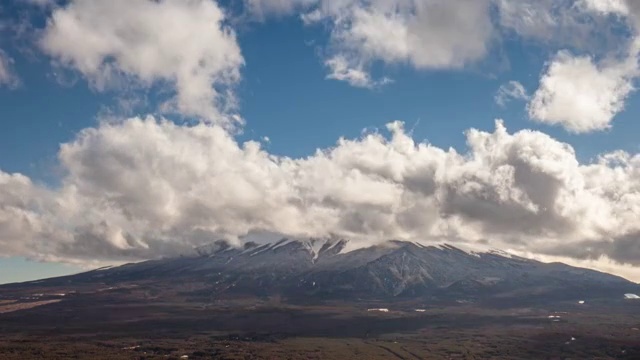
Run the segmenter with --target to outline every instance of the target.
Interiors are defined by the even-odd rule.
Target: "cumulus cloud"
[[[527,91],[521,83],[517,81],[510,81],[500,86],[494,98],[495,102],[502,107],[506,106],[509,101],[513,100],[528,100],[529,98]]]
[[[354,86],[371,88],[391,81],[384,76],[379,79],[374,78],[371,73],[372,64],[379,62],[389,65],[407,64],[417,69],[458,69],[482,59],[488,51],[494,32],[491,17],[491,4],[493,0],[433,1],[411,0],[340,0],[243,0],[245,11],[254,18],[261,20],[270,16],[299,15],[306,25],[324,24],[330,33],[323,61],[329,72],[327,78],[345,81]]]
[[[14,61],[10,56],[0,49],[0,87],[4,86],[10,88],[14,88],[20,85],[20,79],[15,73],[13,66]]]
[[[87,78],[96,90],[101,91],[112,88],[124,88],[134,86],[148,89],[158,85],[166,91],[166,85],[176,94],[162,105],[163,110],[228,125],[234,123],[237,118],[233,113],[236,107],[236,101],[233,95],[233,85],[240,80],[240,69],[244,61],[233,30],[224,25],[225,13],[212,0],[112,1],[88,0],[72,0],[65,6],[54,9],[43,32],[40,45],[44,51],[55,59],[58,65],[74,69]]]
[[[323,61],[329,73],[328,78],[345,81],[353,86],[370,88],[384,81],[373,76],[371,71],[375,64],[394,65],[406,65],[419,70],[461,69],[484,60],[492,47],[499,46],[502,39],[512,35],[557,49],[566,48],[594,52],[597,57],[618,49],[617,45],[625,36],[617,22],[608,16],[613,14],[625,20],[632,15],[634,5],[622,0],[474,0],[455,1],[437,0],[340,0],[244,0],[246,11],[255,18],[298,14],[307,25],[322,24],[329,30],[329,40],[323,52]]]
[[[499,121],[494,132],[467,131],[468,152],[461,153],[413,141],[399,121],[388,124],[389,137],[372,133],[357,139],[340,139],[335,147],[319,150],[314,155],[300,159],[271,155],[257,142],[238,143],[223,127],[202,124],[186,126],[147,116],[82,130],[75,140],[62,145],[58,158],[66,174],[54,190],[38,185],[21,175],[0,173],[0,248],[3,253],[66,261],[142,259],[181,253],[223,237],[236,239],[250,233],[276,233],[294,236],[325,236],[332,234],[367,243],[395,239],[482,244],[545,255],[591,259],[599,255],[624,263],[640,257],[637,246],[630,246],[640,231],[640,156],[620,152],[604,155],[596,162],[581,165],[571,147],[542,133],[525,130],[510,134]],[[598,243],[592,255],[565,250]]]
[[[183,126],[154,116],[106,122],[82,131],[71,141],[62,145],[57,158],[64,173],[55,189],[41,185],[22,175],[0,172],[0,250],[3,254],[27,256],[44,260],[78,262],[145,259],[182,253],[220,238],[237,239],[245,235],[262,233],[320,237],[332,234],[367,243],[395,239],[483,244],[541,256],[635,264],[640,255],[636,240],[640,231],[640,155],[618,152],[602,155],[596,162],[580,163],[571,147],[539,132],[525,130],[510,134],[499,120],[493,133],[471,129],[466,134],[468,150],[462,153],[414,141],[399,122],[387,124],[388,136],[369,134],[357,139],[340,139],[334,147],[323,149],[304,159],[272,155],[257,142],[239,143],[228,130],[236,120],[233,87],[239,80],[243,59],[233,31],[225,25],[226,15],[213,0],[124,1],[74,0],[53,9],[39,43],[58,65],[80,72],[97,91],[136,88],[172,93],[160,109],[200,120]],[[589,38],[595,16],[618,16],[631,20],[636,12],[633,3],[610,0],[552,1],[478,0],[451,1],[349,0],[246,0],[247,11],[260,19],[299,13],[306,24],[326,24],[330,33],[323,60],[331,78],[362,87],[376,87],[391,80],[370,74],[374,64],[408,65],[417,69],[459,69],[483,59],[492,45],[505,30],[526,38],[566,44],[577,52],[561,51],[547,64],[538,88],[527,107],[531,118],[578,132],[607,128],[633,88],[632,81],[637,74],[637,44],[632,41],[627,54],[583,55],[581,41]],[[512,81],[500,88],[495,99],[500,104],[512,99],[530,99],[522,84]]]
[[[616,28],[618,24],[607,16],[613,13],[623,15],[626,7],[625,0],[494,0],[498,12],[496,24],[504,34],[509,35],[514,34],[521,38],[535,41],[546,46],[563,47],[592,51],[600,54],[607,51],[616,50],[617,42],[622,36]]]
[[[307,24],[329,23],[331,27],[328,67],[331,78],[345,80],[356,86],[362,86],[363,81],[370,84],[368,70],[374,62],[381,61],[387,64],[402,64],[407,63],[418,69],[442,69],[459,68],[485,56],[492,31],[488,0],[472,1],[406,1],[392,0],[366,1],[351,0],[353,1],[321,1],[315,9],[304,14],[303,18]]]
[[[64,224],[58,224],[56,217],[52,212],[56,212],[55,194],[48,190],[35,184],[28,178],[20,174],[8,174],[0,171],[0,239],[0,252],[5,255],[14,256],[36,256],[42,258],[47,258],[56,254],[55,245],[63,243],[69,239],[62,236],[64,229]]]
[[[581,0],[574,3],[573,7],[591,15],[609,16],[613,15],[628,25],[628,31],[613,31],[617,34],[607,43],[616,45],[614,49],[609,46],[601,46],[608,52],[591,54],[577,54],[568,50],[561,50],[549,61],[541,77],[539,86],[528,105],[529,116],[534,120],[543,123],[562,126],[570,132],[579,133],[608,129],[616,115],[624,109],[625,102],[630,93],[634,90],[633,81],[640,73],[638,58],[640,54],[640,37],[638,33],[638,23],[640,12],[640,7],[637,3],[624,0]],[[588,37],[599,36],[591,31],[582,32]],[[601,26],[594,29],[608,29]]]
[[[568,11],[562,16],[557,12],[560,10],[569,10],[571,1],[561,0],[525,0],[521,1],[505,0],[497,0],[496,3],[499,10],[499,23],[505,30],[509,30],[514,32],[520,36],[548,41],[554,38],[553,34],[557,33],[558,28],[565,27],[574,27],[576,24],[575,16]]]
[[[624,61],[610,61],[599,64],[594,63],[594,59],[589,56],[577,56],[565,51],[560,51],[550,62],[540,81],[540,85],[528,106],[529,115],[533,119],[540,122],[553,125],[560,125],[573,132],[579,133],[605,129],[609,128],[615,115],[623,110],[625,100],[634,88],[632,82],[633,78],[638,75],[638,63],[635,54]]]
[[[576,3],[579,7],[583,7],[589,10],[607,14],[628,15],[630,11],[629,5],[626,0],[580,0]]]
[[[374,80],[368,72],[361,66],[353,67],[345,57],[337,55],[324,61],[329,71],[327,78],[346,82],[355,87],[370,88],[378,87],[392,82],[394,81],[386,77]]]

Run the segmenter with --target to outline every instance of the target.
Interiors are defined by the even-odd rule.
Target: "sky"
[[[640,3],[627,0],[281,0],[17,0],[0,4],[0,283],[30,280],[82,271],[101,266],[189,253],[193,248],[223,238],[240,244],[247,235],[305,237],[341,236],[363,247],[393,239],[494,248],[545,261],[556,261],[611,272],[640,282],[640,122],[640,98],[635,90],[640,71]]]

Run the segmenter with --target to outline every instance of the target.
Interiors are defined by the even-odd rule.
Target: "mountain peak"
[[[586,299],[618,293],[639,293],[638,286],[616,276],[561,264],[548,264],[511,255],[498,251],[472,251],[448,244],[428,245],[415,242],[393,240],[367,247],[355,247],[347,240],[334,237],[324,238],[282,238],[270,243],[248,242],[238,245],[222,239],[198,248],[192,255],[125,265],[76,275],[63,280],[50,279],[52,283],[77,284],[120,283],[124,284],[159,283],[170,287],[185,282],[198,284],[212,294],[264,296],[277,295],[305,299],[314,298],[371,299],[413,298],[466,299],[517,297],[531,301],[530,297],[537,296],[546,299]]]
[[[354,246],[349,240],[334,236],[328,237],[315,237],[303,238],[283,237],[275,241],[261,243],[254,241],[236,244],[226,240],[218,240],[212,243],[194,248],[195,253],[199,256],[210,257],[228,252],[239,251],[250,256],[254,256],[267,252],[281,252],[284,248],[288,251],[294,249],[307,251],[313,263],[323,256],[331,256],[371,248],[375,248],[380,250],[405,248],[420,249],[427,249],[451,252],[478,257],[482,254],[489,254],[509,258],[515,256],[502,250],[493,249],[471,250],[463,246],[446,243],[434,244],[425,244],[417,241],[397,240],[391,240],[363,246]]]
[[[313,263],[317,261],[321,256],[336,255],[344,251],[348,241],[337,237],[317,238],[292,238],[284,237],[274,242],[260,244],[253,241],[247,242],[239,246],[235,245],[228,241],[224,240],[218,240],[212,243],[195,248],[195,252],[198,256],[207,257],[213,257],[228,252],[240,252],[240,254],[252,257],[261,254],[271,252],[281,252],[285,250],[290,251],[294,249],[307,251]]]

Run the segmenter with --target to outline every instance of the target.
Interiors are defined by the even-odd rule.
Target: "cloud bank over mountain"
[[[464,154],[413,141],[399,121],[388,124],[389,137],[373,133],[358,139],[342,139],[332,148],[320,150],[311,157],[297,159],[271,155],[256,142],[239,143],[222,127],[203,124],[185,126],[148,116],[87,129],[60,148],[59,159],[65,174],[58,189],[45,188],[18,174],[1,174],[0,250],[5,254],[75,260],[92,259],[139,259],[177,253],[219,238],[239,238],[251,232],[273,232],[296,236],[326,236],[330,234],[372,243],[392,239],[473,243],[551,255],[596,259],[603,255],[620,262],[639,265],[640,249],[636,245],[640,227],[640,156],[621,152],[603,155],[595,162],[581,165],[571,147],[539,132],[525,130],[510,134],[499,120],[493,133],[471,129],[466,134],[469,151]]]
[[[415,141],[400,121],[389,122],[387,135],[369,133],[355,139],[339,139],[335,146],[301,159],[271,154],[256,141],[240,142],[235,135],[243,123],[234,87],[240,82],[244,60],[232,23],[233,13],[210,0],[120,1],[74,0],[62,5],[51,5],[45,27],[40,29],[38,47],[56,66],[78,72],[96,92],[161,89],[166,99],[153,115],[113,119],[85,129],[60,147],[58,159],[62,173],[56,186],[40,184],[23,175],[0,172],[0,252],[4,255],[80,263],[144,259],[178,254],[220,238],[238,239],[250,233],[276,233],[299,237],[337,235],[367,244],[392,239],[478,244],[543,256],[640,267],[640,155],[619,151],[607,153],[590,162],[579,161],[572,147],[538,131],[522,130],[511,134],[500,119],[491,133],[474,129],[466,131],[467,149],[461,152]],[[637,5],[623,0],[533,1],[497,0],[450,1],[350,0],[245,0],[246,15],[257,21],[274,21],[283,16],[299,16],[306,26],[326,25],[329,35],[321,57],[330,77],[360,87],[379,87],[393,80],[373,74],[373,65],[408,66],[419,71],[470,68],[486,59],[489,52],[512,35],[554,49],[537,88],[531,96],[516,79],[500,89],[495,101],[526,100],[529,116],[538,122],[562,126],[573,133],[609,129],[616,114],[622,111],[638,74]],[[7,76],[2,70],[10,63],[0,51],[0,85]],[[181,124],[167,120],[175,114],[193,121]],[[613,37],[620,46],[615,49],[601,44]],[[616,26],[626,26],[627,32],[615,32]]]

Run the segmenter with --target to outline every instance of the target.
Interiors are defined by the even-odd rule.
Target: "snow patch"
[[[482,253],[474,251],[467,247],[456,244],[456,246],[450,245],[445,243],[443,244],[435,245],[434,247],[441,250],[450,251],[458,251],[470,256],[476,257],[480,258]]]
[[[257,248],[254,247],[250,249],[244,250],[241,254],[248,253],[251,257],[267,251],[275,251],[291,244],[295,244],[309,252],[314,263],[319,257],[321,252],[329,251],[342,242],[341,240],[331,239],[310,238],[308,239],[294,239],[284,238],[276,242],[263,245]]]
[[[263,245],[263,246],[256,249],[251,249],[253,250],[257,250],[257,251],[250,253],[249,256],[252,257],[259,254],[269,250],[275,245],[273,244],[266,244],[268,245]]]
[[[312,256],[312,260],[315,262],[318,258],[320,254],[320,250],[330,241],[328,241],[317,239],[311,239],[303,243]],[[336,246],[333,243],[331,247]]]
[[[109,265],[111,266],[106,266],[93,270],[96,271],[102,271],[110,269],[114,267],[113,265]]]
[[[418,242],[412,242],[413,244],[420,248],[425,248],[427,247],[423,245]]]
[[[502,250],[497,250],[496,249],[488,251],[489,254],[491,254],[507,258],[511,259],[515,256],[512,254]]]
[[[282,239],[274,245],[271,249],[271,250],[275,250],[279,248],[289,244],[295,242],[295,240],[286,239]]]
[[[374,309],[369,309],[366,311],[373,312],[371,311],[384,312],[389,312],[389,309],[385,308],[372,308]]]
[[[261,247],[265,245],[261,245],[259,246],[248,247],[244,249],[244,250],[240,252],[240,255],[246,254],[261,248]]]

